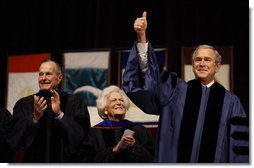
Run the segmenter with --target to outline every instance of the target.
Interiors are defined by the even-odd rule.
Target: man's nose
[[[203,59],[205,58],[201,59],[200,64],[201,65],[205,65],[205,60]]]
[[[42,76],[41,74],[41,79],[45,80],[46,79],[46,75],[44,73]]]

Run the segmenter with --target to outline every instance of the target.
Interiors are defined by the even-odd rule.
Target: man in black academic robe
[[[60,82],[62,78],[61,70],[58,64],[51,60],[46,60],[41,65],[39,69],[39,83],[40,91],[36,94],[25,97],[18,100],[14,107],[12,120],[11,121],[8,134],[6,136],[6,144],[15,152],[20,151],[24,151],[24,162],[33,163],[59,163],[66,162],[64,163],[77,162],[86,162],[85,158],[79,158],[79,156],[81,149],[87,140],[90,127],[90,119],[86,104],[79,98],[73,95],[68,94],[62,91],[57,89],[57,86]]]

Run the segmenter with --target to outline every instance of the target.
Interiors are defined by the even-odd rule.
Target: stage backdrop
[[[110,51],[86,51],[82,52],[67,52],[63,53],[63,57],[65,70],[64,74],[64,90],[69,93],[81,97],[88,106],[89,111],[91,119],[91,126],[101,121],[100,117],[98,115],[96,107],[96,101],[97,97],[101,94],[102,89],[109,85],[110,78],[109,73],[110,67],[109,63],[110,61]]]
[[[16,102],[21,98],[35,93],[39,90],[38,81],[38,73],[39,67],[42,61],[51,57],[49,53],[40,53],[38,54],[16,55],[12,55],[8,56],[8,82],[7,87],[8,85],[7,102],[7,108],[11,113],[13,112],[13,108]]]

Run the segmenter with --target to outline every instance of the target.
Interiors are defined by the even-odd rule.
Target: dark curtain
[[[145,9],[148,13],[148,38],[155,47],[168,47],[169,55],[168,63],[170,71],[174,71],[181,74],[181,62],[180,58],[181,46],[193,46],[205,43],[218,46],[221,45],[231,45],[234,49],[234,63],[233,67],[234,75],[234,93],[239,96],[246,111],[248,112],[249,108],[249,10],[248,1],[216,0],[78,0],[58,0],[20,1],[6,0],[1,2],[0,8],[2,12],[1,27],[3,28],[0,35],[1,46],[0,51],[0,76],[1,74],[0,106],[5,106],[7,61],[7,56],[13,54],[24,54],[38,52],[51,52],[53,57],[57,60],[61,61],[61,52],[68,50],[78,50],[93,49],[110,48],[113,54],[111,65],[113,69],[112,74],[112,84],[116,84],[117,78],[116,68],[117,50],[131,47],[136,38],[133,26],[135,18],[141,16]]]

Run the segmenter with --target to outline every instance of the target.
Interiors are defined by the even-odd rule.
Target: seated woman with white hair
[[[154,146],[154,142],[152,138],[151,134],[144,126],[136,124],[126,119],[125,120],[125,115],[129,108],[130,107],[130,103],[128,98],[122,90],[118,86],[111,85],[103,90],[100,96],[96,102],[99,116],[103,119],[103,121],[94,126],[91,130],[91,135],[92,141],[95,146],[95,155],[92,162],[99,163],[103,162],[106,163],[138,163],[153,162]]]

